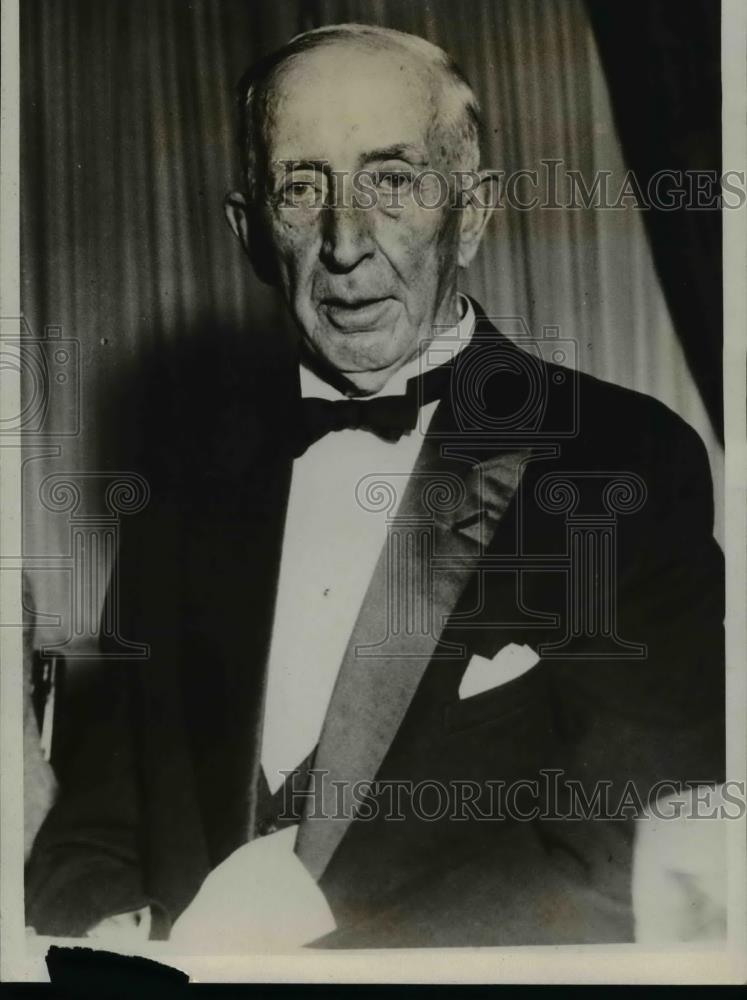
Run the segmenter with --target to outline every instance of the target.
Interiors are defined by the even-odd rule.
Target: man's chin
[[[385,386],[389,379],[396,369],[396,367],[388,367],[384,369],[369,371],[370,370],[347,372],[341,372],[340,374],[356,391],[362,395],[369,395],[377,392]]]
[[[331,359],[327,357],[317,361],[318,372],[324,377],[326,371],[328,380],[345,391],[349,388],[363,395],[373,394],[383,388],[394,373],[401,365],[396,361],[388,364],[383,362],[375,367],[363,367],[355,365],[344,359]]]
[[[391,376],[403,363],[403,352],[392,355],[391,348],[391,331],[365,331],[358,333],[344,335],[345,343],[341,344],[328,345],[326,350],[317,349],[314,353],[323,367],[331,370],[340,378],[365,391],[374,392],[383,386]],[[339,341],[339,334],[334,340]],[[382,350],[386,346],[390,350]]]

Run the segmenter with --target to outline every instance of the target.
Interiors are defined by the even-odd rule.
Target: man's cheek
[[[278,259],[281,274],[287,287],[295,288],[308,285],[312,277],[314,263],[318,256],[318,249],[311,234],[299,232],[291,229],[286,229],[281,233],[277,234],[274,243]]]
[[[320,241],[320,227],[317,213],[310,215],[304,212],[291,211],[275,218],[271,227],[271,235],[272,241],[279,254],[286,256],[301,256],[309,253],[309,248]]]
[[[422,272],[436,256],[434,252],[439,240],[439,214],[434,212],[424,213],[422,209],[401,214],[395,218],[383,220],[377,227],[377,242],[381,250],[402,275],[403,266],[409,271]]]
[[[387,256],[394,270],[410,292],[425,294],[439,270],[439,243],[436,234],[427,239],[423,239],[423,233],[418,233],[397,241],[396,245],[390,247]]]

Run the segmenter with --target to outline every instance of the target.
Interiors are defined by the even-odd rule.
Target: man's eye
[[[412,182],[412,174],[407,171],[396,170],[398,171],[380,171],[375,176],[375,182],[377,187],[386,192],[402,191],[407,189]]]
[[[324,196],[324,189],[321,184],[309,181],[296,181],[286,184],[283,190],[283,203],[293,207],[319,207],[323,204]]]

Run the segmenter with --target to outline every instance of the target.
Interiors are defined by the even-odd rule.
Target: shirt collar
[[[405,395],[406,384],[409,379],[450,361],[468,344],[474,333],[476,318],[473,305],[468,297],[458,292],[458,301],[461,317],[457,324],[448,328],[438,330],[423,353],[411,360],[393,374],[381,390],[366,399],[392,395]],[[330,400],[335,400],[347,398],[342,392],[325,381],[301,362],[300,369],[300,379],[301,393],[303,397],[313,396]]]

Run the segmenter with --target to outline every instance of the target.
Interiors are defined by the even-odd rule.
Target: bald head
[[[443,50],[423,38],[391,29],[359,24],[338,24],[303,33],[250,69],[239,84],[240,142],[248,188],[251,194],[266,171],[267,135],[272,126],[275,111],[289,93],[299,102],[314,79],[327,76],[330,101],[336,106],[344,101],[352,83],[357,83],[356,91],[367,86],[374,95],[384,86],[399,90],[401,103],[427,113],[429,138],[438,146],[442,169],[456,171],[477,171],[480,161],[481,118],[477,99],[459,68]],[[358,116],[370,115],[370,100],[357,105]]]

